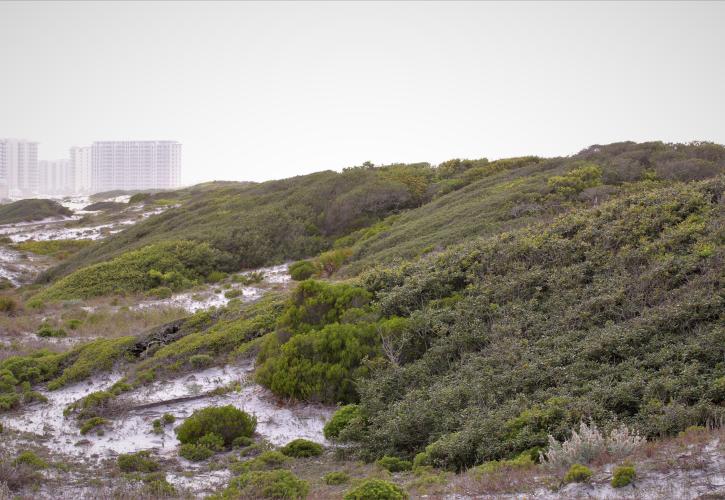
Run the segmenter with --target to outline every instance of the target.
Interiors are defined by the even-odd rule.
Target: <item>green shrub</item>
[[[632,483],[636,476],[636,472],[634,467],[630,465],[623,465],[615,468],[613,472],[613,476],[611,482],[611,486],[615,488],[620,488],[628,485]]]
[[[108,261],[85,267],[57,281],[33,298],[43,301],[85,299],[98,296],[142,292],[161,287],[166,287],[172,290],[180,290],[201,281],[217,267],[228,265],[230,256],[211,247],[206,243],[186,241],[171,241],[151,245],[122,254]]]
[[[221,281],[227,277],[226,273],[219,271],[214,270],[216,271],[212,271],[207,275],[206,280],[209,283],[217,283]]]
[[[86,420],[81,424],[80,429],[80,433],[83,435],[87,434],[92,431],[95,430],[97,434],[101,435],[105,431],[101,428],[110,422],[104,418],[100,417],[93,417]]]
[[[297,458],[318,456],[323,453],[323,448],[320,444],[304,439],[295,439],[284,446],[280,450],[284,455]]]
[[[66,321],[65,324],[66,327],[71,330],[77,330],[83,323],[82,319],[73,318]]]
[[[589,481],[592,475],[592,471],[587,467],[583,465],[579,464],[573,464],[566,473],[563,479],[565,483],[580,482],[585,482]]]
[[[166,299],[172,297],[173,293],[172,289],[166,286],[160,286],[162,287],[157,287],[150,289],[147,293],[147,295],[156,299],[161,299],[159,300]]]
[[[227,290],[224,294],[224,298],[231,299],[239,297],[243,294],[242,290],[238,289],[229,289],[231,290]]]
[[[37,336],[45,338],[66,337],[67,333],[61,328],[54,328],[51,324],[47,323],[42,323],[36,333]]]
[[[382,468],[387,470],[390,472],[397,472],[408,471],[412,469],[413,464],[409,461],[401,459],[397,457],[391,456],[385,456],[380,459],[376,461],[376,464]]]
[[[39,457],[34,452],[26,450],[20,453],[13,461],[13,465],[26,465],[34,469],[44,469],[49,466],[47,462]]]
[[[350,477],[347,473],[340,471],[334,471],[329,473],[328,473],[323,477],[323,481],[328,485],[338,485],[347,483],[350,481]]]
[[[335,440],[339,438],[341,433],[350,423],[354,419],[358,418],[360,415],[360,411],[358,405],[352,404],[343,406],[334,413],[329,421],[323,426],[323,433],[326,439]]]
[[[159,463],[152,458],[151,457],[151,451],[141,451],[133,453],[118,455],[117,462],[120,470],[127,473],[136,472],[147,473],[157,471],[160,467]]]
[[[585,164],[574,169],[562,176],[552,176],[548,182],[549,186],[557,193],[567,197],[572,197],[587,188],[598,186],[602,184],[602,169],[598,165],[592,164]]]
[[[215,452],[205,446],[194,444],[188,443],[180,445],[179,455],[188,460],[193,461],[203,461],[213,456]]]
[[[310,261],[299,261],[289,265],[289,271],[290,276],[293,280],[298,281],[303,281],[310,278],[315,275],[318,271],[314,263]]]
[[[403,500],[408,498],[407,493],[394,483],[378,479],[367,479],[359,485],[347,492],[344,496],[344,500]]]
[[[241,462],[234,464],[232,468],[233,472],[242,472],[275,469],[282,467],[290,461],[289,457],[278,451],[274,450],[267,450],[254,458],[245,462]]]
[[[240,436],[250,437],[256,426],[256,419],[233,406],[229,405],[221,407],[209,407],[196,411],[180,425],[175,430],[178,440],[184,444],[196,444],[204,436],[210,433],[215,433],[222,437],[225,447],[230,447],[235,439]]]
[[[176,421],[176,417],[172,414],[168,413],[164,413],[161,419],[164,425],[168,425],[173,423]]]
[[[213,451],[220,451],[224,450],[225,446],[224,438],[220,435],[214,432],[210,432],[198,439],[197,444],[208,448]]]
[[[233,440],[232,445],[233,448],[243,448],[251,445],[255,442],[249,437],[245,436],[239,436]]]
[[[0,411],[7,411],[16,408],[20,405],[20,395],[15,393],[9,394],[0,394]]]
[[[223,494],[223,498],[260,498],[283,499],[305,499],[309,491],[309,484],[305,481],[298,478],[291,472],[286,470],[273,470],[271,471],[254,471],[245,473],[233,479]]]
[[[204,354],[199,354],[190,357],[189,361],[191,365],[194,369],[201,369],[206,368],[214,364],[214,358],[208,355]]]
[[[173,485],[169,483],[165,476],[160,477],[154,474],[150,474],[143,479],[144,483],[144,491],[149,495],[154,498],[177,497],[178,493]]]

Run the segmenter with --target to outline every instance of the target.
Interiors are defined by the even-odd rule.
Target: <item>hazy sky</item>
[[[725,3],[450,3],[192,3],[0,2],[0,137],[19,137],[40,141],[40,159],[66,158],[68,146],[88,144],[95,140],[168,139],[183,142],[183,182],[217,179],[261,180],[354,165],[367,160],[379,163],[425,161],[436,163],[453,157],[494,158],[524,154],[569,155],[591,144],[627,140],[686,141],[700,139],[725,143]]]

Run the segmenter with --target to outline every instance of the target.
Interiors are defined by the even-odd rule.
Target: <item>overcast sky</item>
[[[38,140],[40,159],[66,158],[68,147],[98,140],[145,139],[177,140],[183,143],[183,181],[187,184],[210,179],[262,180],[360,164],[425,161],[435,163],[454,157],[491,159],[521,154],[570,155],[591,144],[627,140],[687,141],[697,139],[725,143],[725,3],[459,3],[263,3],[0,2],[0,136]]]

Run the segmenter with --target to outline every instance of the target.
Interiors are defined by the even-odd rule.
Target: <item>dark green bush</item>
[[[408,471],[412,469],[413,464],[409,461],[398,458],[400,457],[389,456],[385,456],[380,459],[376,461],[376,464],[382,468],[387,470],[390,472],[397,472]]]
[[[304,439],[295,439],[284,446],[280,450],[284,455],[297,458],[318,456],[323,453],[323,448],[320,444]]]
[[[566,473],[563,479],[564,483],[581,482],[585,482],[589,481],[592,475],[592,471],[586,466],[579,464],[573,464]]]
[[[62,328],[54,328],[51,324],[47,323],[42,323],[36,333],[38,337],[48,338],[65,337],[68,335]]]
[[[378,479],[368,479],[349,491],[344,496],[344,500],[404,500],[408,498],[407,493],[398,486],[390,482]]]
[[[98,435],[104,434],[103,427],[110,422],[106,419],[101,417],[92,417],[82,422],[80,429],[80,433],[83,435],[87,434],[92,431],[95,431]]]
[[[210,432],[198,439],[197,443],[199,446],[203,446],[213,451],[220,451],[224,450],[225,446],[224,438],[220,435],[214,432]]]
[[[636,472],[634,467],[630,465],[623,465],[615,468],[613,472],[611,483],[612,487],[617,488],[625,487],[633,482],[636,476]]]
[[[323,429],[323,433],[326,439],[335,440],[339,438],[341,433],[350,423],[352,421],[360,416],[360,411],[358,405],[352,404],[343,406],[336,411],[325,425]]]
[[[232,471],[238,473],[242,472],[277,469],[287,464],[290,460],[290,458],[279,451],[273,450],[269,450],[263,452],[256,457],[250,460],[244,462],[240,462],[233,465]]]
[[[209,407],[196,411],[175,429],[179,441],[184,444],[197,444],[201,438],[210,433],[214,433],[222,437],[225,447],[230,447],[235,438],[242,436],[250,437],[256,426],[256,419],[233,406],[229,405],[221,407]]]
[[[205,446],[194,444],[188,443],[181,445],[179,451],[179,455],[188,460],[193,461],[203,461],[209,458],[214,455],[214,451]]]
[[[285,470],[273,470],[271,471],[254,471],[245,473],[233,479],[223,494],[223,498],[260,498],[283,499],[303,499],[307,497],[309,486],[307,482],[296,477],[292,472]]]
[[[120,470],[127,473],[134,472],[148,473],[157,471],[160,467],[159,463],[151,457],[151,453],[148,451],[141,451],[133,453],[118,455],[117,462]]]
[[[317,274],[318,270],[312,261],[299,261],[289,265],[289,272],[292,279],[296,281],[303,281],[312,277]]]

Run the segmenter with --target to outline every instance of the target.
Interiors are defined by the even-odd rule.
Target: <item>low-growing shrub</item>
[[[177,437],[182,444],[195,444],[204,436],[210,433],[215,433],[222,437],[225,447],[230,447],[236,438],[242,436],[250,437],[253,433],[256,426],[256,419],[233,406],[229,405],[221,407],[209,407],[196,411],[180,425],[175,430]]]
[[[391,482],[378,479],[368,479],[349,491],[344,496],[344,500],[403,500],[408,498],[407,493],[402,488]]]
[[[338,485],[347,483],[350,481],[350,477],[347,473],[340,471],[334,471],[329,473],[328,473],[323,477],[323,481],[328,485]]]
[[[214,451],[204,446],[199,445],[195,444],[188,443],[186,444],[182,444],[179,451],[179,455],[188,460],[193,461],[202,461],[207,459],[214,455]]]
[[[47,323],[43,323],[39,328],[36,333],[37,337],[48,338],[66,337],[67,333],[61,328],[54,328],[51,324]]]
[[[299,261],[290,265],[288,269],[290,275],[293,280],[298,281],[303,281],[310,278],[316,274],[317,274],[318,270],[314,263],[310,261]]]
[[[231,468],[233,472],[240,473],[251,471],[255,471],[275,469],[279,468],[287,464],[291,459],[287,456],[276,450],[270,450],[262,453],[256,457],[248,461],[235,463]]]
[[[159,463],[152,458],[150,451],[145,450],[140,452],[118,455],[117,462],[120,470],[127,473],[136,472],[147,473],[157,471],[160,467]]]
[[[634,467],[630,465],[623,465],[615,468],[613,472],[613,476],[611,482],[611,486],[615,488],[619,488],[624,487],[632,483],[636,476],[636,472]]]
[[[244,436],[239,436],[233,440],[232,445],[233,448],[243,448],[252,445],[254,441],[250,437]]]
[[[242,295],[242,290],[238,289],[230,289],[232,290],[227,290],[224,294],[224,298],[231,299],[236,298]]]
[[[17,311],[18,305],[16,301],[12,297],[4,296],[0,296],[0,312],[10,315]]]
[[[581,482],[585,482],[589,481],[592,475],[592,471],[587,467],[583,465],[579,464],[573,464],[566,473],[563,479],[564,483]]]
[[[13,465],[17,466],[23,464],[37,470],[40,469],[44,469],[49,466],[47,462],[39,457],[33,452],[28,450],[20,453],[13,461]]]
[[[309,491],[309,484],[305,481],[300,479],[288,470],[273,470],[271,471],[254,471],[245,473],[233,479],[223,494],[223,498],[257,498],[288,499],[293,500],[306,498]]]
[[[643,438],[623,425],[613,430],[608,434],[603,434],[593,422],[588,425],[581,421],[578,432],[573,429],[570,438],[560,442],[549,435],[549,447],[547,452],[542,455],[542,462],[555,467],[572,465],[576,463],[587,464],[600,455],[606,452],[616,458],[623,458],[631,453],[644,442]]]
[[[284,446],[280,450],[284,455],[297,458],[318,456],[323,453],[323,448],[320,444],[304,439],[295,439]]]
[[[339,438],[341,431],[347,427],[351,421],[360,415],[359,407],[353,404],[343,406],[336,411],[328,422],[323,426],[323,433],[326,439],[335,440]]]
[[[102,435],[104,431],[102,427],[109,423],[105,418],[99,417],[93,417],[86,420],[81,424],[80,429],[80,433],[83,435],[87,434],[92,431],[95,430],[97,434]]]
[[[400,457],[389,456],[385,456],[380,459],[376,461],[376,464],[384,469],[388,470],[390,472],[397,472],[408,471],[412,469],[413,464],[409,461],[398,458]]]
[[[210,356],[205,354],[197,354],[199,355],[194,355],[189,358],[189,362],[194,369],[201,369],[206,368],[210,366],[214,363],[214,359]]]

